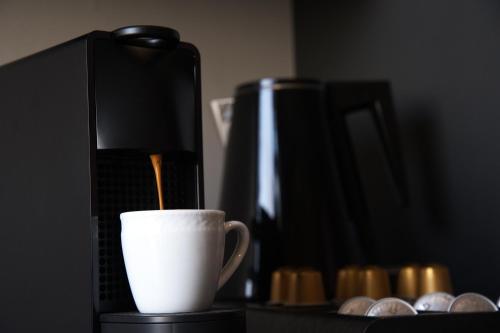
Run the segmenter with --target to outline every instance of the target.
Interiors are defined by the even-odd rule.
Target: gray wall
[[[500,23],[500,2],[487,0],[440,0],[436,1],[360,0],[321,2],[295,1],[297,75],[327,79],[387,79],[391,80],[403,138],[403,146],[408,170],[412,204],[412,218],[397,221],[404,224],[417,242],[412,249],[404,249],[409,260],[435,261],[449,264],[458,291],[473,290],[497,297],[500,293],[500,286],[497,281],[500,274],[500,171]]]
[[[198,0],[71,0],[67,1],[57,0],[42,1],[32,0],[0,0],[0,65],[65,41],[93,30],[111,30],[125,25],[142,24],[162,25],[172,27],[180,31],[182,39],[194,43],[200,50],[202,57],[202,80],[205,164],[206,206],[212,208],[217,207],[223,160],[223,152],[209,108],[209,101],[214,98],[230,96],[236,84],[264,76],[290,76],[294,71],[291,8],[289,0],[275,0],[271,1],[257,0],[214,0],[210,1]]]

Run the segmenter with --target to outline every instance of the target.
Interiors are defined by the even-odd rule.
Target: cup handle
[[[238,238],[237,243],[235,249],[226,264],[222,269],[218,285],[219,290],[228,280],[236,270],[241,263],[247,251],[249,243],[249,233],[248,229],[244,223],[236,221],[230,221],[225,223],[224,224],[224,228],[225,234],[233,230],[238,231]]]

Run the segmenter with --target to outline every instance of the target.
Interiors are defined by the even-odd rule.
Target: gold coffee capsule
[[[452,294],[452,289],[449,271],[445,266],[435,264],[423,267],[420,269],[419,280],[420,286],[419,291],[419,295],[423,295],[428,293],[439,292],[446,292]]]
[[[270,303],[274,304],[297,305],[311,305],[322,304],[326,301],[322,277],[321,273],[310,268],[306,267],[301,268],[283,267],[272,273],[271,282],[271,286]]]
[[[288,293],[284,303],[287,305],[315,305],[324,304],[326,301],[322,276],[320,272],[314,270],[306,269],[304,270],[297,270],[290,272],[287,279],[288,285],[287,291]]]
[[[375,266],[368,266],[361,270],[359,275],[360,291],[361,295],[375,299],[375,300],[391,296],[389,277],[387,271],[379,267]]]
[[[360,295],[359,281],[360,267],[355,265],[350,265],[352,266],[347,266],[339,270],[337,274],[336,289],[336,298],[341,300],[345,300]]]
[[[282,267],[272,273],[271,282],[271,286],[270,303],[277,304],[284,303],[287,297],[288,279],[292,270],[290,267]]]
[[[303,280],[302,291],[302,300],[301,304],[322,304],[326,303],[326,298],[324,286],[323,279],[321,272],[317,271],[307,271],[298,276]]]
[[[398,274],[397,285],[397,295],[402,298],[411,299],[415,299],[420,296],[419,287],[419,283],[420,267],[417,265],[409,265],[401,268]]]

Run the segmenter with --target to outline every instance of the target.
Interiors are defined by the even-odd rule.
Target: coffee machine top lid
[[[236,94],[240,94],[245,93],[252,92],[263,89],[283,90],[284,89],[322,89],[323,85],[320,81],[312,79],[296,78],[264,78],[259,80],[250,82],[244,83],[236,87]]]
[[[142,46],[165,49],[171,49],[176,47],[180,40],[179,32],[170,28],[157,26],[145,25],[140,25],[138,26],[129,26],[120,28],[113,31],[113,34],[116,39],[131,45]]]

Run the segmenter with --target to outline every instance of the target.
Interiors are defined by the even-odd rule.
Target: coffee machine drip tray
[[[112,313],[105,313],[100,315],[101,333],[169,333],[173,332],[180,333],[209,333],[242,332],[246,331],[245,313],[244,309],[215,308],[207,311],[200,312],[169,314],[144,314],[136,312]]]

